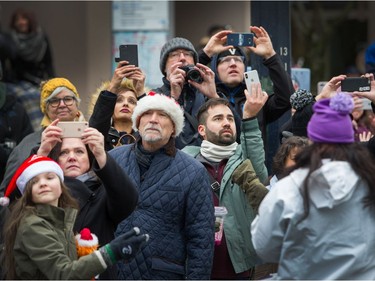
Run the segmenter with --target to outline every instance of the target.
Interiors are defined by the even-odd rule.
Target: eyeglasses
[[[73,96],[66,96],[63,98],[52,98],[46,102],[53,107],[58,107],[60,105],[61,101],[67,106],[71,106],[76,100],[77,99]]]
[[[169,53],[169,58],[171,58],[176,59],[180,57],[182,53],[185,56],[183,57],[193,58],[194,56],[193,52],[191,51],[187,51],[188,50],[184,51],[176,51]]]
[[[232,60],[237,64],[237,63],[239,64],[240,63],[244,63],[245,58],[243,57],[245,56],[224,56],[226,57],[222,57],[218,59],[218,62],[224,64],[230,64]]]

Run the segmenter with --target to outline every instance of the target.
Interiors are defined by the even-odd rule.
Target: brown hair
[[[21,8],[19,8],[13,12],[10,22],[10,28],[17,31],[16,22],[17,18],[20,17],[26,18],[28,20],[29,26],[28,33],[31,33],[36,31],[38,23],[37,25],[37,22],[34,13]]]
[[[272,166],[272,172],[276,175],[278,179],[280,179],[286,175],[285,163],[290,153],[294,148],[299,148],[298,152],[304,147],[308,145],[309,145],[309,141],[307,138],[298,136],[292,136],[288,138],[287,138],[278,149],[273,159]]]
[[[15,268],[16,268],[14,256],[14,245],[18,229],[21,222],[24,217],[30,214],[35,214],[36,210],[36,206],[32,199],[32,189],[33,183],[31,179],[26,185],[24,195],[15,202],[10,206],[10,211],[5,222],[3,231],[4,243],[5,246],[2,253],[1,260],[2,269],[5,274],[4,278],[12,280],[17,279]],[[78,204],[76,200],[72,197],[66,185],[60,179],[60,183],[62,192],[58,201],[58,207],[65,208],[72,208],[79,209]]]
[[[229,109],[231,109],[230,106],[229,101],[223,98],[211,98],[201,106],[199,110],[197,116],[199,126],[200,125],[205,125],[207,120],[208,114],[208,109],[214,107],[218,105],[223,105],[228,106]]]

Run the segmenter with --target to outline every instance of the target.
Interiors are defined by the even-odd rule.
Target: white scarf
[[[233,144],[226,146],[222,146],[216,145],[208,141],[204,140],[202,142],[200,151],[201,155],[210,161],[217,162],[219,162],[224,159],[229,159],[235,152],[237,148],[238,144],[239,143],[235,142]]]

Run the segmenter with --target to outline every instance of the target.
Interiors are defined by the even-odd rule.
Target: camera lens
[[[190,69],[187,74],[187,76],[186,74],[188,80],[191,80],[198,83],[202,83],[203,81],[203,80],[199,71],[195,69]]]

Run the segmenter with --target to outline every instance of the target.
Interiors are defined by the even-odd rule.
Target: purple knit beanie
[[[352,97],[345,93],[339,93],[330,99],[322,99],[315,103],[313,107],[314,113],[310,120],[307,128],[308,136],[313,142],[322,143],[354,143],[354,132],[350,114],[354,107],[354,103]]]

